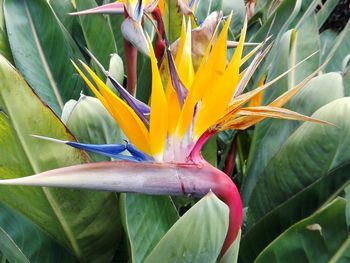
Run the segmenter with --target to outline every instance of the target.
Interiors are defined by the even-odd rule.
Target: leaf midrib
[[[42,187],[43,194],[47,200],[48,203],[59,224],[64,233],[64,235],[67,239],[76,256],[79,258],[81,258],[82,253],[79,247],[78,243],[74,237],[73,232],[69,229],[69,225],[64,217],[62,212],[61,212],[59,207],[51,194],[49,189]],[[6,115],[9,119],[9,124],[12,125],[13,131],[15,136],[16,136],[20,146],[21,147],[33,173],[37,173],[42,172],[41,170],[31,156],[30,151],[25,141],[26,141],[20,129],[21,125],[17,123],[16,119],[11,117],[13,116],[11,109],[8,105],[7,101],[3,98],[2,102],[7,113]],[[26,83],[22,76],[20,75],[14,67],[7,62],[9,67],[18,75],[18,81],[25,84]],[[62,243],[62,240],[57,240],[61,243]],[[67,246],[64,243],[63,246]],[[2,93],[0,99],[3,95]],[[59,210],[55,210],[55,208]]]
[[[20,256],[23,263],[30,263],[30,261],[27,257],[17,245],[16,243],[8,233],[1,227],[0,228],[0,236],[3,237],[5,236],[6,240],[7,238],[7,243],[10,243],[13,248],[15,248]],[[3,240],[2,237],[1,240]]]
[[[72,231],[69,226],[68,222],[64,217],[62,212],[58,204],[52,194],[50,189],[43,187],[42,186],[42,190],[51,208],[59,223],[75,254],[79,258],[81,258],[82,253]],[[38,48],[38,52],[43,63],[45,71],[48,75],[48,79],[50,83],[57,98],[57,100],[61,107],[64,105],[58,91],[57,87],[51,73],[50,69],[48,65],[43,51],[36,31],[31,17],[29,11],[28,7],[27,0],[24,0],[25,9],[28,17],[29,22],[36,44]],[[11,121],[20,143],[27,158],[35,174],[42,171],[36,166],[35,161],[31,159],[28,148],[22,135],[18,132],[18,126],[13,118],[11,118]],[[22,78],[21,81],[25,81]]]
[[[32,18],[28,7],[27,0],[24,0],[24,6],[27,17],[29,22],[29,26],[31,30],[40,59],[50,85],[55,96],[58,104],[61,110],[63,109],[64,105],[64,103],[60,94],[57,86],[48,63],[44,52],[39,39],[38,34],[34,25],[33,19]]]

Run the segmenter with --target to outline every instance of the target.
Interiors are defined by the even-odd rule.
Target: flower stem
[[[165,49],[165,45],[164,41],[165,37],[165,29],[161,14],[159,7],[156,7],[152,13],[153,18],[155,19],[157,23],[157,27],[158,35],[157,41],[155,49],[155,55],[157,59],[158,63],[158,66],[160,66],[164,53]]]

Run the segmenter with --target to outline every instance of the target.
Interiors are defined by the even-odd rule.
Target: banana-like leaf
[[[11,209],[0,203],[0,251],[6,257],[9,262],[23,262],[27,263],[42,262],[52,263],[57,262],[77,262],[77,260],[66,248],[61,246],[55,240],[39,227],[34,224],[27,219]]]
[[[9,61],[13,62],[13,59],[9,43],[7,36],[5,23],[3,9],[3,1],[5,0],[0,0],[0,54],[7,58]]]
[[[318,28],[320,29],[322,26],[324,24],[331,14],[336,7],[339,2],[338,0],[330,0],[326,2],[325,2],[317,13],[317,20]]]
[[[278,39],[281,35],[285,33],[288,28],[290,24],[295,18],[299,12],[301,7],[302,1],[298,0],[293,0],[289,1],[285,1],[278,5],[278,7],[274,9],[272,13],[269,14],[269,18],[251,38],[248,42],[259,42],[263,41],[267,34],[270,29],[270,35],[274,35],[273,39]]]
[[[56,15],[67,31],[73,36],[74,30],[77,30],[78,22],[76,18],[72,16],[66,15],[75,11],[73,3],[71,0],[49,0],[48,2],[54,11]],[[80,28],[79,26],[79,30],[81,30]]]
[[[82,82],[79,78],[70,62],[70,58],[82,58],[81,53],[70,37],[68,33],[59,21],[47,1],[35,0],[6,0],[4,3],[4,11],[9,40],[16,66],[41,98],[58,114],[60,114],[64,104],[67,100],[78,97],[80,92],[83,88]]]
[[[235,241],[234,242],[223,256],[220,260],[219,263],[236,263],[238,259],[239,250],[241,237],[241,231],[240,231]]]
[[[328,72],[337,71],[341,71],[342,69],[342,64],[343,60],[350,52],[349,53],[350,47],[350,21],[349,21],[343,30],[336,38],[333,45],[331,50],[328,55],[331,59],[328,64],[325,70]]]
[[[114,194],[107,193],[40,188],[10,187],[1,187],[0,194],[0,200],[4,203],[18,211],[48,233],[64,246],[70,249],[79,260],[93,262],[97,260],[109,261],[118,243],[118,234],[117,227],[118,213],[116,205],[117,200]],[[82,152],[60,145],[38,140],[29,135],[33,134],[44,135],[67,140],[75,140],[50,109],[43,104],[29,87],[26,82],[18,73],[4,58],[0,56],[0,149],[0,178],[15,178],[41,172],[59,167],[87,162],[87,156]]]
[[[272,157],[263,171],[249,201],[248,219],[249,227],[241,242],[241,256],[242,262],[251,262],[269,242],[270,242],[291,225],[314,212],[350,181],[350,177],[348,172],[350,156],[348,145],[349,143],[350,121],[347,117],[350,106],[350,98],[341,98],[327,104],[314,113],[311,117],[320,118],[333,123],[338,127],[320,125],[311,123],[305,123],[292,133],[282,146]]]
[[[165,5],[165,8],[163,16],[163,20],[165,28],[165,31],[167,35],[169,42],[171,43],[173,42],[180,37],[182,21],[182,14],[179,13],[177,7],[177,0],[173,0],[169,1],[164,1]]]
[[[144,262],[146,257],[149,253],[157,244],[164,235],[176,221],[178,219],[178,215],[174,205],[170,197],[166,196],[148,196],[136,194],[121,194],[120,202],[121,204],[121,211],[124,227],[129,240],[132,262],[137,263]]]
[[[344,90],[345,96],[350,96],[350,67],[344,74],[343,76]]]
[[[244,204],[247,204],[256,182],[262,171],[272,154],[276,152],[285,140],[296,128],[300,123],[294,122],[294,123],[278,120],[273,120],[269,119],[262,122],[257,125],[253,135],[252,146],[249,155],[247,166],[247,175],[244,180],[242,188],[242,196]],[[297,31],[293,30],[286,32],[275,47],[275,52],[276,56],[269,72],[268,80],[272,79],[293,66],[302,59],[314,53],[319,47],[318,33],[315,20],[311,19],[308,25],[305,25]],[[298,95],[290,102],[288,108],[299,113],[309,116],[320,107],[334,99],[342,97],[342,86],[338,74],[336,78],[329,75],[332,80],[328,81],[328,75],[323,77],[317,77],[308,84],[301,92],[302,96]],[[317,54],[294,69],[285,77],[280,80],[265,92],[263,99],[263,104],[269,103],[279,96],[293,87],[315,71],[319,66],[319,54]],[[334,87],[334,92],[329,96],[329,90]],[[312,38],[305,37],[308,34],[312,34]],[[264,150],[264,154],[260,153]]]
[[[228,216],[229,210],[227,206],[222,202],[212,193],[209,193],[197,203],[175,223],[159,242],[149,255],[144,262],[147,263],[180,262],[186,263],[199,262],[216,262],[222,246],[225,239],[228,226]]]
[[[312,263],[329,262],[346,262],[349,260],[350,246],[349,225],[347,225],[345,213],[346,207],[346,200],[337,197],[334,201],[322,208],[311,216],[295,224],[284,232],[267,247],[262,252],[254,262],[258,263],[281,262],[289,263],[296,262],[308,262]]]

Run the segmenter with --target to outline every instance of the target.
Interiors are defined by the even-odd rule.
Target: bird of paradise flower
[[[108,72],[103,69],[106,75],[115,86],[121,97],[117,96],[87,65],[80,61],[82,69],[73,62],[76,69],[88,86],[116,121],[130,142],[123,145],[92,145],[73,142],[62,141],[41,136],[35,136],[59,142],[81,149],[102,154],[123,161],[83,165],[58,169],[25,178],[2,180],[0,184],[37,185],[42,186],[70,187],[107,190],[123,192],[137,192],[149,194],[186,195],[203,196],[211,191],[227,204],[230,210],[228,232],[223,246],[222,254],[228,249],[236,238],[242,223],[242,204],[238,190],[230,178],[225,174],[209,164],[201,157],[201,150],[207,139],[218,132],[230,129],[244,130],[269,117],[305,121],[311,121],[325,124],[325,122],[305,116],[281,107],[289,101],[307,82],[311,76],[292,89],[284,93],[266,106],[260,105],[261,93],[288,73],[287,72],[249,92],[243,93],[248,82],[256,69],[270,48],[261,44],[243,57],[243,49],[247,27],[247,21],[245,21],[236,50],[227,65],[226,52],[227,36],[231,19],[230,15],[216,40],[217,28],[211,39],[201,62],[197,70],[193,69],[191,51],[191,23],[183,23],[179,46],[175,59],[171,55],[168,43],[166,53],[170,73],[168,84],[164,89],[153,48],[148,36],[152,73],[152,89],[149,106],[130,95]],[[252,55],[256,55],[243,72],[241,67]],[[129,154],[122,154],[127,150]],[[87,73],[93,82],[87,77]]]

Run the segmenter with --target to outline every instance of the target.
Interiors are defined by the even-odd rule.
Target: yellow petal
[[[81,62],[84,67],[88,72],[96,84],[104,98],[107,102],[110,108],[110,112],[112,116],[116,121],[130,141],[140,150],[147,154],[151,153],[150,149],[148,132],[146,127],[142,121],[133,110],[133,109],[111,91],[103,82],[85,63]]]
[[[156,158],[162,158],[162,155],[166,142],[168,126],[168,108],[167,101],[165,96],[161,79],[158,69],[157,62],[152,45],[148,37],[147,37],[150,48],[150,54],[152,70],[152,89],[150,101],[150,130],[149,134],[151,154]]]
[[[244,44],[247,26],[247,20],[245,20],[240,39],[234,54],[223,76],[217,79],[216,83],[213,83],[213,88],[207,91],[207,95],[203,97],[200,109],[199,109],[195,125],[194,133],[196,139],[211,126],[216,123],[217,120],[225,114],[237,85],[240,79],[239,69],[241,63],[240,63],[243,51],[243,44]]]
[[[166,95],[168,106],[168,122],[169,120],[168,128],[168,132],[169,136],[173,135],[176,129],[179,117],[181,112],[181,108],[176,91],[175,91],[170,82],[167,89]]]
[[[179,47],[178,51],[176,55],[175,61],[177,69],[180,79],[184,85],[188,90],[191,85],[192,85],[194,77],[194,70],[192,60],[192,54],[191,31],[192,33],[191,27],[191,23],[189,19],[188,21],[187,30],[185,29],[184,31],[184,26],[183,24],[180,40]],[[183,18],[183,23],[185,23],[185,21]]]
[[[213,79],[217,74],[223,74],[219,71],[224,71],[226,63],[226,56],[222,57],[216,56],[224,51],[226,55],[226,42],[227,32],[221,32],[217,41],[212,51],[211,50],[213,41],[215,37],[217,31],[218,25],[213,34],[199,67],[194,79],[191,87],[184,103],[180,116],[179,121],[177,128],[177,134],[180,138],[185,134],[192,121],[192,119],[194,112],[194,108],[197,102],[201,99],[203,95],[210,86]],[[224,28],[229,26],[229,18],[224,27]],[[215,64],[219,59],[219,63]],[[222,49],[223,45],[224,47],[223,51]],[[216,69],[219,72],[215,72]],[[222,42],[225,40],[225,43]]]
[[[172,84],[172,80],[169,80],[167,86],[166,91],[166,95],[168,106],[168,122],[169,120],[168,128],[168,132],[169,136],[173,135],[176,129],[177,123],[180,115],[181,109],[180,103],[178,99],[178,96]],[[175,59],[175,64],[177,68],[180,64],[181,60],[182,55],[183,56],[186,39],[187,34],[186,33],[186,23],[184,15],[183,17],[182,26],[180,39],[179,40],[179,44]],[[185,88],[189,88],[189,86],[185,86]]]

